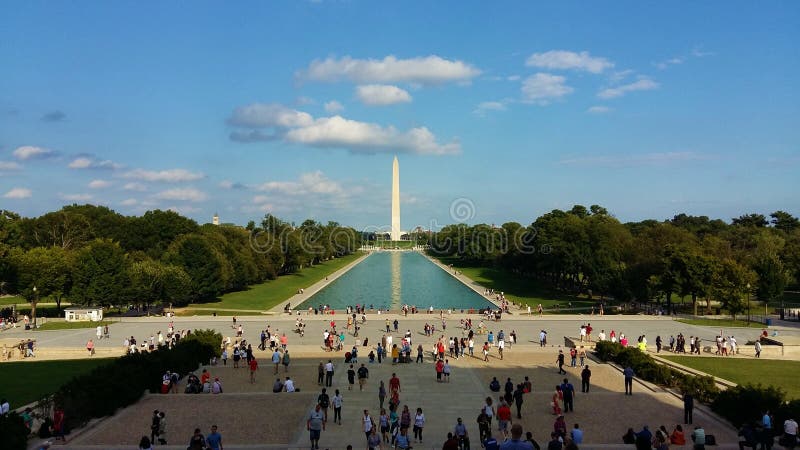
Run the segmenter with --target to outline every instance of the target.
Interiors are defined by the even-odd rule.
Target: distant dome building
[[[220,223],[219,217],[217,213],[215,213],[212,219],[212,224],[217,226],[221,224]]]

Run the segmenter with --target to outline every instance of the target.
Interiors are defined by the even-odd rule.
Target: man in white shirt
[[[606,339],[606,335],[604,331],[605,330],[601,330],[601,331],[598,336],[599,341],[605,341]]]
[[[6,416],[10,411],[10,405],[8,401],[4,398],[0,401],[0,416]]]
[[[325,365],[325,373],[326,375],[325,384],[328,388],[332,386],[332,381],[334,373],[334,366],[331,360],[329,360]]]
[[[284,385],[285,389],[287,393],[294,392],[296,391],[293,381],[287,375]]]
[[[797,442],[797,436],[798,424],[794,419],[790,418],[784,422],[784,432],[787,436],[788,442],[786,442],[792,446],[786,448],[792,448]]]

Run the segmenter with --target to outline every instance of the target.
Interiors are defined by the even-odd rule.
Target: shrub
[[[25,426],[22,418],[17,412],[12,412],[6,416],[0,416],[0,436],[2,436],[3,449],[10,450],[27,450],[27,438],[29,431]]]
[[[96,368],[91,372],[76,378],[61,387],[55,394],[55,401],[64,407],[67,428],[72,428],[83,425],[93,418],[111,415],[118,409],[132,404],[139,400],[146,388],[155,393],[159,391],[163,373],[168,370],[182,374],[196,369],[199,364],[208,362],[218,349],[221,341],[221,337],[214,343],[214,331],[195,332],[197,338],[184,338],[173,349],[162,349],[147,353],[141,353],[124,356],[107,365]]]
[[[784,390],[772,386],[764,387],[760,385],[749,385],[733,387],[719,393],[711,405],[713,410],[727,419],[736,427],[740,427],[743,423],[751,421],[767,410],[772,412],[781,418],[784,409],[781,408],[785,394]]]
[[[222,335],[214,330],[208,329],[204,330],[197,330],[193,331],[184,338],[184,341],[189,340],[197,341],[201,343],[210,345],[215,351],[214,355],[218,357],[221,356],[221,351]]]

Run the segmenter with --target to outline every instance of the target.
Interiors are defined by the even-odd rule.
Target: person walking
[[[362,363],[360,368],[358,370],[359,390],[363,392],[363,388],[365,385],[369,375],[369,371],[368,370],[365,366],[366,365]]]
[[[288,368],[290,364],[290,358],[288,350],[285,350],[283,355],[282,362],[283,365],[285,369],[285,373],[288,372]]]
[[[625,387],[625,395],[632,395],[632,382],[635,374],[632,368],[628,365],[623,371]]]
[[[343,401],[343,398],[338,389],[336,389],[335,394],[332,400],[332,404],[334,409],[334,423],[341,425],[341,413]]]
[[[327,393],[327,389],[323,388],[320,395],[318,397],[317,402],[320,406],[323,413],[326,421],[328,417],[328,409],[330,405],[330,398]]]
[[[692,424],[694,400],[692,395],[689,393],[684,393],[683,397],[684,409],[684,424]]]
[[[514,400],[517,412],[517,418],[521,420],[521,409],[524,399],[524,392],[522,384],[518,384],[515,391],[513,393],[513,400]]]
[[[319,441],[321,436],[321,432],[325,430],[326,421],[324,413],[321,410],[321,405],[317,404],[313,410],[309,414],[307,421],[307,429],[309,432],[312,449],[319,449]]]
[[[209,450],[223,450],[222,435],[218,431],[217,425],[211,425],[211,432],[206,438],[206,442]]]
[[[567,378],[564,378],[561,386],[562,394],[563,394],[564,412],[574,412],[574,408],[573,404],[575,391],[573,385],[569,382]]]
[[[559,351],[556,362],[558,366],[559,372],[559,374],[566,374],[566,370],[565,372],[563,368],[565,361],[565,356],[563,352],[563,350],[559,350]]]
[[[278,369],[282,359],[279,351],[276,347],[272,355],[272,359],[271,360],[274,366],[274,374],[278,374]]]
[[[159,410],[154,410],[153,415],[151,418],[151,425],[150,429],[151,429],[150,441],[153,443],[157,442],[158,432],[159,431],[160,419]]]
[[[423,431],[425,423],[425,417],[422,411],[422,408],[417,408],[415,417],[414,418],[414,424],[413,428],[414,434],[414,442],[422,443]]]
[[[255,383],[255,376],[256,372],[258,369],[258,364],[256,358],[252,358],[250,361],[249,365],[250,373],[250,382],[251,384]],[[277,372],[277,365],[276,367],[276,374]]]
[[[588,393],[589,391],[590,384],[591,372],[588,365],[585,366],[581,373],[581,385],[583,393]]]
[[[382,381],[381,379],[378,391],[379,404],[379,408],[383,409],[384,408],[384,404],[387,393],[383,379]]]
[[[328,388],[332,386],[332,381],[334,374],[334,366],[332,362],[333,361],[329,359],[329,361],[325,364],[324,369],[325,367],[325,384]]]
[[[207,443],[205,438],[202,434],[200,428],[196,428],[193,434],[190,438],[189,444],[186,450],[203,450],[207,448]]]

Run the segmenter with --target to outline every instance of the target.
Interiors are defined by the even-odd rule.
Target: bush
[[[210,345],[215,351],[214,355],[221,357],[221,351],[222,335],[214,330],[207,329],[205,330],[199,330],[193,331],[184,338],[184,341],[197,341],[201,343]]]
[[[6,416],[0,416],[0,436],[2,436],[3,449],[10,450],[27,450],[27,438],[29,431],[25,426],[22,418],[17,412],[12,412]]]
[[[781,389],[771,386],[767,387],[749,385],[733,387],[719,393],[711,405],[712,410],[729,420],[734,426],[739,427],[744,423],[752,421],[766,411],[771,411],[776,415],[776,419],[785,418],[786,410],[791,403],[784,405],[785,392]],[[775,420],[776,428],[782,421]]]
[[[83,425],[93,418],[111,415],[117,410],[137,402],[148,388],[152,392],[159,392],[163,373],[168,370],[182,374],[196,369],[199,364],[206,363],[218,350],[221,340],[221,335],[214,343],[212,331],[196,332],[197,338],[184,338],[172,349],[163,349],[148,353],[141,353],[124,356],[107,365],[96,368],[91,372],[76,378],[61,387],[55,395],[55,401],[64,408],[67,428],[72,428]]]

